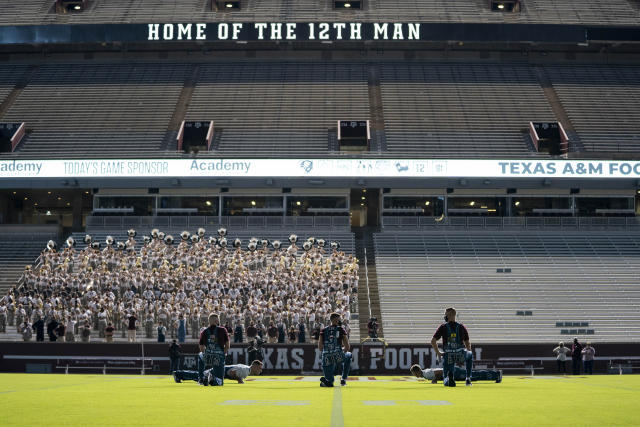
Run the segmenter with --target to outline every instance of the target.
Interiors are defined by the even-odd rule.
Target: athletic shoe
[[[333,384],[328,381],[325,377],[321,377],[320,380],[321,384],[319,385],[322,387],[333,387]]]
[[[456,385],[454,377],[454,373],[453,370],[450,370],[448,376],[448,386],[451,387],[455,387]]]
[[[494,382],[499,383],[503,382],[502,381],[503,370],[502,372],[502,370],[497,371],[499,372],[499,376],[497,380]]]
[[[204,376],[207,378],[207,381],[210,386],[214,386],[217,385],[214,375],[210,372]]]
[[[466,386],[472,386],[472,383],[470,379],[468,377],[466,380]]]
[[[208,375],[204,375],[202,379],[202,385],[204,386],[208,386],[209,384]]]
[[[347,384],[345,379],[341,379],[340,383],[342,387],[343,386],[346,386]]]
[[[176,371],[174,371],[173,374],[174,381],[177,383],[181,383],[181,379],[178,376]]]
[[[432,385],[433,384],[437,384],[437,380],[433,379],[435,380],[431,380]]]

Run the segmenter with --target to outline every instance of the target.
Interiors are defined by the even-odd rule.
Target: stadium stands
[[[97,64],[46,64],[28,70],[25,65],[0,68],[0,100],[7,98],[18,83],[23,86],[26,74],[31,76],[25,87],[13,94],[0,121],[27,122],[27,135],[12,157],[162,157],[183,155],[176,152],[174,122],[185,120],[213,120],[215,131],[211,152],[200,152],[200,156],[294,157],[339,155],[335,138],[336,122],[341,119],[370,119],[374,109],[381,108],[372,143],[373,156],[422,156],[434,158],[508,158],[537,156],[526,132],[529,121],[549,122],[558,120],[536,74],[544,72],[545,84],[551,84],[561,104],[554,106],[565,112],[573,127],[571,151],[640,153],[640,116],[636,107],[640,94],[638,67],[608,65],[535,67],[510,63],[444,63],[282,62],[261,62]],[[194,86],[181,107],[177,105],[188,79]],[[379,91],[370,90],[370,69],[379,77]]]
[[[586,150],[593,151],[636,153],[640,152],[640,110],[638,106],[640,102],[640,68],[632,66],[586,66],[580,67],[570,66],[546,66],[546,71]]]
[[[197,242],[181,239],[179,230],[174,236],[174,245],[155,238],[148,242],[128,236],[128,232],[112,229],[111,232],[93,233],[91,243],[100,243],[104,249],[90,249],[84,241],[85,233],[78,233],[72,236],[76,243],[74,250],[47,251],[38,264],[22,276],[18,293],[12,297],[26,309],[32,323],[37,316],[61,319],[73,318],[80,325],[87,321],[95,328],[103,330],[107,323],[99,324],[98,306],[106,308],[115,327],[124,331],[124,319],[134,312],[141,321],[137,336],[153,339],[159,321],[163,321],[172,336],[176,334],[176,322],[180,314],[185,316],[190,337],[196,338],[200,326],[205,326],[209,311],[220,311],[224,323],[249,325],[253,323],[269,326],[269,320],[282,319],[288,328],[305,322],[307,342],[315,324],[328,324],[327,314],[335,310],[345,313],[346,321],[351,318],[349,311],[356,311],[358,267],[353,258],[329,247],[333,239],[326,238],[326,248],[322,251],[318,240],[310,251],[302,250],[306,236],[300,235],[297,258],[292,256],[287,234],[260,236],[254,248],[248,247],[249,235],[242,232],[227,235],[228,250],[210,241],[202,228],[203,239]],[[275,249],[263,248],[261,241],[266,238],[282,238],[282,248],[277,255]],[[345,239],[345,246],[353,251],[353,235],[344,232],[335,236]],[[245,238],[242,251],[231,247],[237,237]],[[134,252],[126,252],[116,242],[136,245]],[[352,340],[360,339],[356,315]],[[12,331],[3,338],[19,339],[19,335]],[[82,302],[69,296],[79,291]],[[111,248],[107,248],[108,235],[113,237]],[[6,248],[20,249],[20,245],[10,245]],[[156,229],[151,235],[158,237]],[[3,297],[0,304],[7,305]],[[67,289],[59,288],[64,283]]]
[[[537,80],[532,68],[527,66],[462,64],[458,65],[408,64],[385,64],[381,66],[381,88],[388,148],[390,152],[410,153],[432,157],[443,157],[528,156],[533,154],[528,147],[522,130],[526,128],[529,121],[556,121],[554,115]]]
[[[188,22],[206,22],[228,20],[265,22],[272,21],[316,21],[343,22],[347,16],[350,21],[372,21],[383,20],[387,22],[400,21],[508,23],[586,24],[599,25],[636,25],[640,17],[636,3],[624,0],[615,0],[608,2],[591,2],[548,0],[529,0],[524,2],[521,13],[514,14],[495,13],[490,11],[487,2],[480,0],[410,0],[369,0],[364,11],[338,11],[331,9],[330,1],[308,0],[252,0],[244,3],[241,11],[214,13],[209,10],[209,0],[185,0],[168,2],[160,0],[122,0],[117,2],[94,0],[87,11],[80,14],[57,15],[50,12],[53,1],[43,0],[26,2],[15,2],[3,1],[3,13],[0,17],[0,24],[8,25],[21,24],[105,23]]]
[[[53,156],[86,157],[108,154],[122,156],[153,152],[157,155],[159,151],[178,97],[182,88],[188,66],[180,64],[159,65],[149,64],[53,64],[41,66],[3,117],[4,121],[24,121],[31,132],[17,149],[22,153]]]
[[[4,296],[11,287],[17,284],[26,266],[33,264],[40,254],[43,249],[43,243],[48,238],[54,238],[54,234],[40,233],[36,234],[24,233],[0,233],[0,270],[2,273],[0,276],[0,295]]]
[[[369,119],[369,107],[365,64],[307,63],[227,63],[203,66],[187,113],[187,120],[213,119],[216,131],[220,134],[218,149],[222,154],[230,153],[248,155],[274,154],[291,156],[314,152],[325,152],[329,150],[328,129],[335,129],[339,119]]]
[[[458,309],[461,321],[469,326],[472,342],[549,342],[562,340],[564,333],[555,323],[569,319],[575,322],[589,322],[587,326],[567,330],[595,330],[590,339],[613,342],[639,341],[640,337],[640,315],[637,309],[640,299],[638,280],[640,272],[640,234],[615,232],[503,232],[450,231],[429,233],[385,232],[375,234],[377,275],[385,337],[392,342],[424,342],[441,322],[444,306],[453,306]],[[518,311],[531,311],[531,315],[517,315]]]
[[[0,66],[0,106],[2,105],[26,71],[27,67],[23,65],[16,65],[14,66]]]

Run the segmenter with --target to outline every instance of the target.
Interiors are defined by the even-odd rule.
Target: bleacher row
[[[2,0],[3,12],[0,16],[0,24],[8,25],[82,23],[135,23],[158,22],[203,22],[237,20],[241,22],[296,21],[369,21],[373,20],[398,21],[504,23],[588,24],[601,25],[636,25],[640,17],[636,3],[632,1],[614,0],[607,2],[567,0],[528,0],[524,3],[520,14],[493,13],[489,10],[487,2],[480,0],[367,0],[365,10],[334,11],[330,1],[318,0],[244,0],[242,10],[230,13],[212,13],[209,8],[210,0],[122,0],[115,2],[107,0],[92,0],[87,11],[81,14],[57,15],[51,12],[53,0],[32,0],[25,2],[14,2]]]
[[[200,156],[236,155],[269,156],[329,155],[336,146],[329,141],[338,119],[370,119],[370,92],[368,88],[368,68],[374,67],[378,70],[387,155],[441,157],[519,157],[536,155],[528,144],[525,130],[529,121],[554,121],[556,117],[532,66],[512,64],[342,63],[257,62],[225,63],[217,64],[140,63],[118,64],[46,64],[29,71],[32,79],[10,102],[0,120],[6,122],[26,122],[28,134],[16,152],[3,155],[18,157],[58,156],[73,157],[117,156],[164,157],[176,155],[175,130],[169,127],[185,82],[195,75],[194,89],[183,117],[188,120],[214,120],[214,149]],[[539,66],[551,82],[586,151],[640,152],[640,66]],[[27,72],[27,67],[18,65],[0,66],[0,106]]]
[[[640,341],[640,233],[564,232],[452,232],[384,232],[375,235],[376,264],[384,333],[390,342],[424,342],[441,322],[444,307],[456,306],[461,321],[468,325],[472,339],[479,342],[555,342],[568,339],[567,334],[582,332],[586,339],[614,342]]]
[[[16,285],[24,270],[26,265],[30,265],[34,263],[44,248],[48,239],[55,238],[55,234],[48,235],[45,233],[36,234],[20,233],[2,233],[0,236],[1,241],[0,248],[0,275],[0,296],[4,296],[9,288]]]

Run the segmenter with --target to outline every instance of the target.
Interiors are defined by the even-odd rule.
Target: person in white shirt
[[[432,384],[436,384],[439,381],[443,381],[443,368],[436,368],[432,369],[428,368],[423,370],[420,366],[416,364],[411,367],[410,371],[413,376],[431,381]],[[499,384],[502,380],[502,370],[472,370],[471,376],[472,382],[481,381],[494,381]],[[454,369],[454,379],[457,381],[464,381],[466,377],[466,371],[463,369],[456,366]]]
[[[245,379],[250,375],[260,375],[262,372],[263,363],[258,360],[254,360],[250,366],[242,364],[231,365],[227,365],[224,367],[225,373],[224,379],[235,380],[240,384],[243,384]],[[173,377],[175,382],[179,383],[185,380],[189,380],[198,381],[198,372],[190,370],[177,370],[173,372]],[[204,376],[207,384],[214,384],[216,381],[212,369],[204,370]]]
[[[554,348],[553,352],[557,354],[557,365],[558,373],[563,372],[561,373],[566,373],[566,365],[567,353],[570,353],[571,351],[569,348],[565,347],[563,342],[559,342],[558,347]]]
[[[243,384],[245,379],[250,375],[261,375],[263,365],[261,361],[255,359],[250,366],[242,364],[230,365],[225,366],[225,379],[236,380],[239,384]]]

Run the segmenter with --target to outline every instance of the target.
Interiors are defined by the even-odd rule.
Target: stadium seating
[[[276,62],[169,63],[109,64],[46,64],[27,70],[27,66],[0,67],[0,104],[28,74],[32,78],[7,103],[1,122],[27,122],[27,135],[12,157],[169,157],[179,155],[175,150],[175,129],[168,129],[174,120],[213,120],[215,128],[212,150],[199,156],[257,156],[270,157],[331,156],[337,153],[335,129],[338,119],[371,119],[370,96],[381,108],[384,127],[373,132],[372,149],[374,155],[462,158],[495,157],[506,158],[539,156],[533,149],[526,131],[529,121],[553,121],[557,119],[536,75],[538,71],[546,75],[577,134],[570,133],[586,151],[636,153],[640,151],[640,114],[637,107],[640,97],[640,80],[637,66],[543,66],[537,70],[527,65],[488,63],[324,63]],[[184,111],[177,104],[189,76],[193,76],[193,88]],[[380,92],[369,90],[369,69],[379,76]]]
[[[247,247],[250,238],[255,236],[259,239],[281,240],[284,254],[289,244],[288,237],[292,232],[297,233],[300,239],[298,245],[302,249],[302,243],[308,237],[316,236],[317,239],[325,239],[327,243],[326,245],[325,254],[330,254],[331,252],[329,245],[331,241],[339,241],[341,245],[340,250],[348,254],[352,254],[355,252],[354,245],[354,238],[353,234],[347,231],[331,231],[314,229],[312,230],[269,230],[265,228],[261,230],[254,230],[250,231],[246,230],[233,230],[226,236],[229,243],[229,249],[232,253],[235,250],[231,247],[231,243],[237,238],[243,239],[243,253],[249,254]],[[31,265],[40,252],[44,247],[46,240],[42,241],[42,236],[34,236],[25,238],[21,235],[12,236],[8,235],[7,239],[2,243],[0,254],[0,265],[5,267],[11,274],[3,276],[4,282],[0,282],[0,285],[5,284],[4,288],[0,287],[1,296],[5,295],[9,287],[16,285],[20,276],[20,272],[24,270],[25,265]],[[112,236],[115,242],[126,242],[128,238],[127,231],[120,228],[114,228],[108,229],[102,228],[95,230],[89,227],[87,231],[92,235],[93,242],[99,242],[104,249],[106,245],[107,236]],[[77,254],[86,248],[84,241],[85,233],[75,233],[70,237],[73,237],[76,243],[75,249]],[[350,323],[352,331],[351,336],[351,340],[359,341],[360,333],[358,326],[358,317],[356,313],[352,318]],[[175,249],[181,241],[180,234],[183,229],[176,229],[166,228],[163,230],[167,235],[172,234],[175,240],[175,245]],[[84,269],[81,265],[81,260],[85,257],[76,256],[74,273],[89,274],[92,270],[88,268]],[[10,328],[7,334],[1,334],[0,339],[19,340],[20,336],[16,333],[14,328]],[[143,235],[149,235],[148,230],[142,230],[138,229],[139,234],[136,239],[136,249],[139,250],[143,245]],[[357,295],[354,294],[349,306],[352,311],[356,311],[357,305]],[[205,264],[217,267],[218,263],[212,255],[208,260],[211,264]],[[138,337],[143,338],[146,333],[144,328],[140,328],[137,333]],[[149,265],[144,267],[147,273],[151,273],[151,261],[149,261]],[[311,325],[309,323],[307,333],[307,341],[311,335]],[[139,308],[139,315],[142,323],[142,309]],[[262,274],[255,271],[257,268],[250,267],[250,271],[254,271],[254,273]],[[299,249],[298,256],[301,260],[300,256],[305,252]],[[210,230],[209,235],[216,235],[215,230]],[[242,297],[246,305],[247,294]],[[164,261],[168,264],[170,259],[168,256]],[[176,268],[173,274],[181,274]],[[323,286],[329,286],[324,282],[318,282]],[[191,274],[184,271],[185,278]],[[98,296],[101,298],[106,297],[106,293]],[[309,296],[315,298],[315,292],[312,296],[309,290]],[[224,300],[223,303],[230,304],[229,300]],[[54,269],[59,265],[55,262]],[[160,247],[165,247],[161,241]],[[337,270],[333,274],[340,274]],[[235,268],[230,266],[229,271]],[[234,260],[229,263],[234,265]],[[61,245],[63,249],[67,245]],[[328,255],[325,255],[325,259],[328,259]],[[108,257],[104,257],[105,263]],[[168,277],[173,273],[167,273]],[[155,332],[155,326],[151,329]],[[90,290],[91,286],[84,291]],[[163,265],[161,261],[158,265]],[[116,316],[113,312],[111,316]],[[321,320],[326,323],[326,319]],[[191,337],[192,332],[188,333]],[[191,246],[190,242],[187,247]],[[196,230],[192,230],[195,234]],[[298,266],[302,266],[301,262]],[[153,268],[154,272],[157,268]],[[274,272],[276,268],[274,265]]]
[[[572,123],[579,135],[586,151],[599,151],[633,153],[640,152],[640,85],[640,68],[631,66],[546,66],[546,71]]]
[[[55,237],[55,235],[19,233],[0,233],[0,270],[2,273],[0,276],[0,295],[3,296],[7,293],[8,289],[17,284],[26,266],[33,264],[40,254],[46,243],[46,239]]]
[[[216,132],[220,133],[218,151],[225,154],[259,155],[270,154],[293,156],[299,154],[328,152],[328,129],[337,127],[337,121],[341,119],[369,119],[369,108],[367,82],[364,64],[309,63],[225,63],[200,66],[200,73],[187,114],[187,120],[214,120]]]
[[[431,157],[526,156],[533,154],[527,146],[524,131],[530,121],[556,121],[555,117],[531,67],[504,65],[483,65],[385,64],[381,66],[381,87],[388,151],[396,153],[413,153]]]
[[[638,279],[640,272],[640,233],[602,232],[463,232],[449,231],[428,233],[384,232],[375,235],[377,276],[385,338],[393,342],[424,342],[441,322],[443,310],[447,305],[458,308],[461,321],[469,326],[472,340],[483,342],[549,342],[567,339],[555,323],[567,319],[588,323],[589,327],[575,329],[594,329],[591,339],[621,342],[640,340],[640,314],[637,309],[640,302]],[[531,315],[517,315],[518,311],[532,311]]]
[[[8,66],[0,66],[0,105],[5,101],[16,85],[26,71],[27,67],[23,65],[16,65]],[[2,121],[1,117],[0,121]]]
[[[142,152],[159,152],[171,117],[184,82],[184,77],[188,66],[180,64],[161,65],[145,64],[53,64],[41,66],[23,91],[3,117],[4,121],[24,121],[31,132],[18,148],[20,153],[69,157],[88,157],[107,154],[121,156],[138,155]]]
[[[0,24],[67,23],[130,23],[163,22],[200,22],[228,20],[267,22],[277,20],[305,21],[344,21],[346,16],[351,20],[366,20],[442,22],[533,23],[612,25],[636,25],[640,16],[633,2],[622,0],[613,0],[609,2],[591,2],[548,0],[527,0],[519,14],[506,14],[490,12],[487,2],[480,0],[368,0],[364,11],[332,11],[329,1],[307,0],[253,0],[243,3],[242,10],[229,13],[213,13],[208,9],[209,0],[185,0],[169,2],[160,0],[122,0],[117,2],[98,0],[83,13],[79,14],[58,15],[49,13],[53,1],[45,0],[34,0],[27,2],[7,2],[0,17]]]

